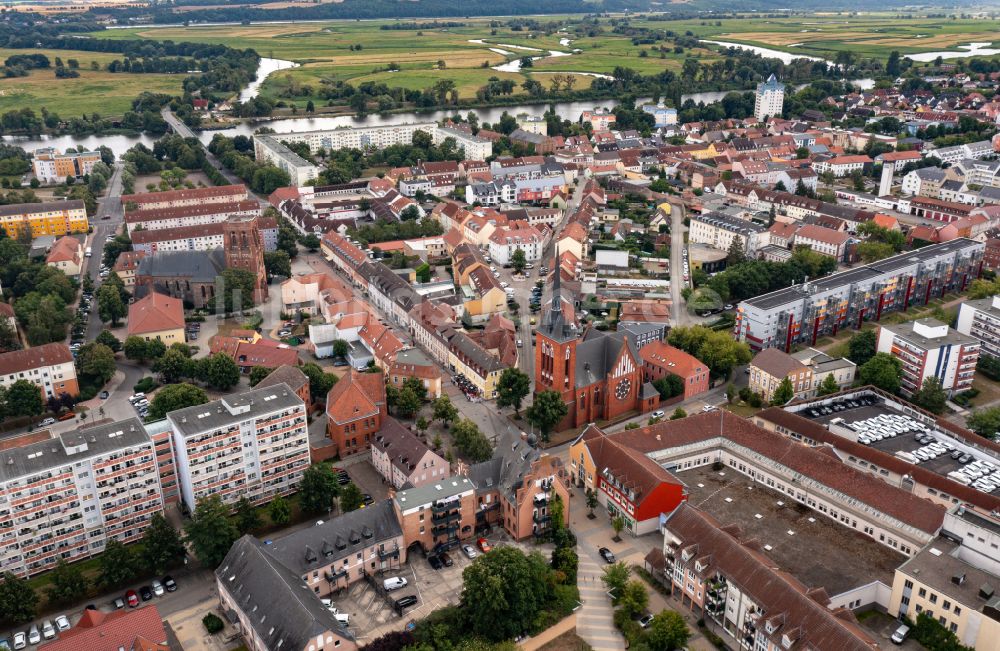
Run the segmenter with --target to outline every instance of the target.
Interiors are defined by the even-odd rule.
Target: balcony
[[[440,525],[432,528],[432,534],[434,537],[445,536],[449,536],[454,533],[458,531],[459,527],[458,525]]]
[[[538,524],[546,523],[551,519],[551,515],[538,513],[536,512],[533,516],[533,521]]]
[[[432,514],[436,514],[458,509],[461,503],[458,500],[446,503],[436,503],[432,504],[431,508]]]
[[[547,505],[549,500],[547,495],[542,494],[534,496],[533,505],[536,507],[542,507]]]
[[[433,514],[431,519],[433,524],[441,524],[462,519],[461,518],[461,513],[457,510],[453,511],[436,514]]]

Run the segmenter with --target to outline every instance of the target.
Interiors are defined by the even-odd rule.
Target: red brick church
[[[605,332],[589,329],[582,335],[574,323],[567,323],[562,311],[559,270],[554,273],[552,302],[536,332],[535,363],[535,392],[553,390],[559,392],[568,408],[568,415],[557,428],[561,430],[582,426],[588,423],[608,421],[630,412],[643,413],[656,409],[659,405],[659,392],[649,383],[643,381],[642,361],[637,348],[618,332]]]

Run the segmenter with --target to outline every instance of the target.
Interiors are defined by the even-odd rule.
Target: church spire
[[[555,246],[555,258],[553,266],[554,280],[553,278],[551,310],[554,316],[561,313],[561,304],[560,281],[561,274],[560,265],[558,240]],[[551,322],[555,325],[555,318]]]

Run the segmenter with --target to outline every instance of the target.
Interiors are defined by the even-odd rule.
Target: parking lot
[[[382,594],[365,581],[357,581],[341,594],[331,596],[332,605],[341,612],[349,614],[350,622],[349,628],[360,642],[374,639],[390,631],[400,630],[411,620],[418,620],[439,609],[459,602],[462,590],[462,572],[474,561],[465,556],[460,547],[447,552],[454,565],[436,570],[432,568],[426,556],[418,550],[411,550],[406,564],[398,570],[389,570],[382,576],[374,577],[380,584],[386,578],[398,576],[406,579],[407,585],[403,588]],[[537,546],[512,542],[506,534],[495,531],[486,537],[493,547],[509,544],[515,545],[527,551],[540,550],[546,555],[549,551]],[[418,599],[415,605],[404,610],[402,616],[397,614],[392,605],[396,600],[411,595]],[[462,542],[475,547],[475,538]]]

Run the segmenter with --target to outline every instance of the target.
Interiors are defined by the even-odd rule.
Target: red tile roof
[[[260,208],[257,202],[248,200],[227,202],[210,202],[172,207],[141,209],[126,212],[125,221],[130,224],[134,224],[193,216],[217,215],[224,214],[259,212]]]
[[[53,245],[46,259],[47,263],[71,261],[75,262],[79,264],[82,254],[82,246],[79,240],[72,236],[66,235],[57,240]]]
[[[231,196],[240,199],[248,196],[248,189],[243,185],[228,185],[226,186],[216,186],[160,192],[123,195],[121,199],[123,204],[130,203],[141,205],[145,203],[159,203],[169,201],[176,201],[197,199],[204,200]]]
[[[53,365],[73,362],[73,358],[67,345],[59,343],[50,343],[39,346],[0,354],[0,375],[6,375]]]
[[[185,324],[184,317],[183,304],[181,300],[154,291],[143,298],[130,305],[128,317],[127,332],[128,336],[159,332],[176,329],[183,329]]]
[[[348,374],[342,377],[333,387],[327,395],[327,412],[328,418],[341,425],[363,418],[377,415],[385,406],[385,391],[384,376],[380,373],[362,373],[353,370]]]
[[[122,649],[132,649],[140,637],[147,645],[139,648],[147,649],[166,648],[167,636],[161,616],[155,605],[149,605],[133,610],[120,610],[108,613],[92,610],[85,610],[83,616],[77,625],[61,634],[59,639],[40,646],[38,651],[118,651]]]
[[[690,377],[707,371],[705,364],[693,356],[662,341],[654,341],[639,349],[639,353],[644,363],[665,368],[672,374],[686,379]]]

